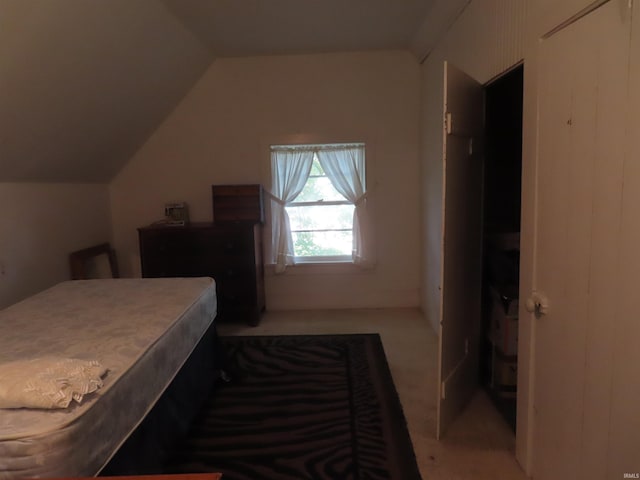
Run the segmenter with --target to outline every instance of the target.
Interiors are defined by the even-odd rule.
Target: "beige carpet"
[[[421,474],[425,480],[455,480],[459,479],[488,480],[524,480],[526,477],[514,457],[515,436],[483,392],[479,391],[467,409],[455,423],[442,441],[435,441],[436,399],[437,338],[419,311],[412,309],[376,309],[372,310],[348,310],[269,312],[264,315],[259,326],[251,327],[240,324],[219,324],[218,328],[221,335],[273,335],[294,334],[379,333],[382,338],[387,358],[406,416]]]

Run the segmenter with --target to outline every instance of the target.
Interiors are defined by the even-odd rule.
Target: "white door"
[[[444,69],[444,126],[443,130],[444,156],[444,188],[442,292],[442,306],[439,333],[439,393],[437,434],[439,439],[458,413],[463,409],[478,385],[479,345],[481,322],[481,264],[482,242],[482,199],[483,167],[481,149],[483,131],[484,97],[482,86],[470,77],[445,62]]]
[[[624,167],[624,182],[622,206],[621,239],[619,251],[620,267],[617,292],[618,300],[613,337],[615,348],[613,363],[613,378],[611,384],[611,418],[609,432],[610,439],[607,478],[620,478],[620,473],[638,474],[636,478],[640,477],[640,325],[638,309],[640,302],[639,287],[640,269],[640,87],[640,17],[636,1],[633,17],[628,106],[629,118],[626,123],[628,152]]]
[[[617,311],[617,277],[620,259],[618,253],[626,128],[625,121],[630,34],[628,1],[613,0],[541,41],[539,49],[539,87],[536,230],[535,234],[536,264],[533,285],[548,301],[548,311],[534,319],[534,376],[533,477],[537,480],[569,478],[605,479],[609,452],[611,384],[615,348],[613,334]]]

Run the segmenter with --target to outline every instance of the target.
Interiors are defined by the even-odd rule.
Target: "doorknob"
[[[533,292],[530,297],[526,300],[525,304],[525,308],[528,312],[535,313],[536,316],[547,315],[549,307],[549,302],[547,297],[543,293],[537,292]]]

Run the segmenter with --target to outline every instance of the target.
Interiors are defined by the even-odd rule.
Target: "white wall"
[[[0,183],[0,203],[3,207],[3,216],[0,225],[0,309],[55,284],[70,278],[68,255],[72,251],[110,240],[110,218],[107,186],[94,184],[58,184]]]
[[[419,66],[409,52],[383,52],[218,59],[189,94],[110,185],[115,242],[121,258],[123,275],[139,275],[137,228],[161,218],[165,201],[188,201],[192,221],[208,221],[212,218],[210,184],[243,183],[270,183],[268,146],[273,143],[365,141],[367,145],[368,184],[372,194],[373,219],[377,248],[377,266],[373,271],[291,268],[284,276],[267,275],[267,309],[411,306],[419,305],[420,268],[419,121],[420,99]]]

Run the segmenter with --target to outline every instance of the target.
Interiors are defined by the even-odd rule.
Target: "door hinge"
[[[473,137],[469,138],[469,156],[472,156],[473,154]]]
[[[452,133],[452,114],[449,112],[448,111],[445,115],[445,123],[446,133],[449,135],[453,134]]]

